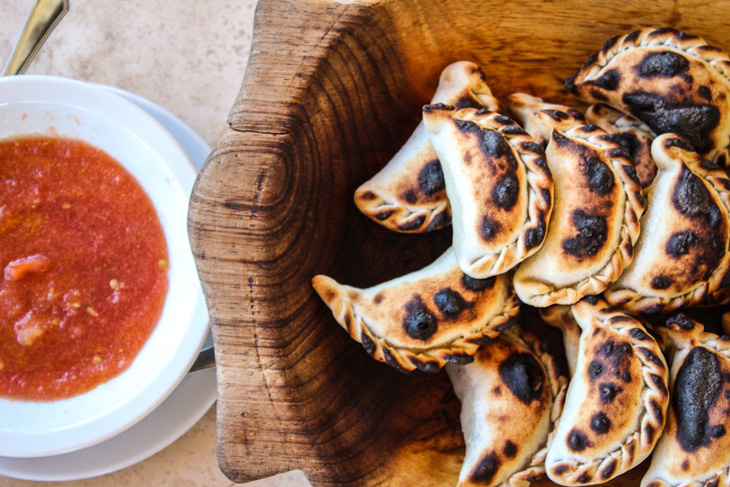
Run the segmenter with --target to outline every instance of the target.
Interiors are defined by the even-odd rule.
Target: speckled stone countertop
[[[52,34],[29,69],[28,74],[56,75],[118,87],[144,97],[176,115],[212,146],[223,128],[242,81],[251,43],[254,12],[257,0],[131,0],[119,1],[97,0],[71,0],[70,10]],[[113,473],[84,480],[66,481],[52,484],[65,487],[188,486],[217,487],[235,485],[219,471],[216,454],[214,405],[193,428],[167,448],[142,462]],[[7,0],[0,3],[0,62],[4,63],[34,2],[30,0]],[[296,487],[309,485],[299,471],[247,484],[252,487]],[[0,485],[7,487],[27,487],[46,484],[42,482],[12,479],[0,476]]]

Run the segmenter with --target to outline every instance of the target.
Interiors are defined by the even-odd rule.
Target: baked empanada
[[[668,320],[665,327],[656,328],[663,335],[668,335],[673,357],[670,376],[671,400],[665,429],[655,449],[651,464],[641,483],[642,487],[694,487],[727,486],[730,482],[730,410],[730,338],[703,332],[703,325],[681,314]]]
[[[545,241],[539,251],[522,263],[515,273],[514,283],[516,292],[522,301],[536,307],[545,307],[555,304],[573,304],[584,296],[599,294],[614,281],[631,261],[633,254],[633,245],[639,235],[639,219],[644,210],[645,202],[630,157],[620,145],[612,141],[606,132],[592,125],[579,125],[564,132],[555,129],[547,147],[546,155],[554,180],[554,206]]]
[[[378,223],[392,230],[408,233],[421,233],[442,228],[451,223],[451,211],[446,193],[441,166],[429,140],[428,134],[421,122],[405,144],[379,172],[355,191],[354,202],[361,212]],[[473,62],[461,61],[447,66],[441,74],[438,88],[433,97],[432,103],[444,103],[462,108],[471,107],[498,110],[499,104],[486,84],[484,72]]]
[[[560,329],[562,333],[566,360],[571,378],[574,375],[578,358],[581,333],[581,328],[573,317],[571,306],[565,305],[554,305],[547,308],[540,309],[540,316],[543,321],[551,326]]]
[[[547,476],[555,482],[564,485],[581,485],[605,482],[627,471],[642,462],[652,451],[664,426],[669,399],[668,392],[668,369],[658,343],[647,331],[642,322],[623,311],[610,307],[601,299],[593,296],[584,299],[572,306],[572,315],[582,330],[576,367],[568,389],[564,410],[555,435],[549,447],[546,460]]]
[[[632,157],[637,174],[643,188],[647,188],[651,183],[656,175],[657,169],[651,154],[651,144],[656,136],[644,123],[605,104],[593,104],[587,110],[585,116],[588,122],[597,126],[611,134],[613,140],[623,146]]]
[[[362,289],[340,284],[333,279],[323,275],[315,276],[312,281],[314,289],[332,311],[336,320],[374,358],[405,372],[419,369],[428,372],[436,372],[448,362],[459,363],[469,362],[480,344],[512,325],[519,312],[519,303],[512,289],[509,276],[502,275],[487,279],[474,279],[461,272],[451,248],[431,264],[420,270],[366,289]]]
[[[518,123],[540,144],[545,148],[554,129],[565,131],[576,125],[585,124],[585,117],[581,112],[568,106],[543,102],[541,98],[523,93],[514,93],[508,96],[508,107]]]
[[[642,230],[633,261],[618,280],[604,294],[611,304],[639,312],[669,312],[686,305],[711,304],[719,297],[714,294],[726,284],[730,255],[727,250],[730,236],[728,213],[730,181],[719,167],[698,155],[686,139],[673,134],[665,134],[655,139],[652,145],[652,153],[658,167],[658,174],[648,191],[649,206],[641,221]]]
[[[565,88],[591,103],[606,103],[641,120],[656,134],[675,133],[685,136],[702,156],[713,160],[730,145],[730,59],[722,49],[709,45],[701,38],[669,28],[646,28],[607,40],[602,50],[591,56],[572,78],[566,79]]]
[[[441,105],[428,105],[423,108],[423,119],[443,169],[447,193],[452,209],[453,247],[462,271],[474,278],[485,278],[506,272],[539,249],[543,242],[552,207],[553,181],[544,157],[544,151],[528,134],[508,117],[495,112]]]
[[[448,364],[445,368],[452,382],[456,394],[461,402],[461,423],[466,445],[466,453],[459,479],[458,487],[523,486],[545,476],[544,462],[549,438],[562,411],[568,380],[559,358],[549,354],[545,342],[538,336],[517,325],[502,333],[494,342],[483,345],[474,356],[474,362],[466,365]]]

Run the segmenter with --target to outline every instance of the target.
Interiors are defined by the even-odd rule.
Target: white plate
[[[169,285],[159,321],[128,369],[114,378],[80,395],[53,401],[29,401],[0,398],[0,456],[32,458],[61,454],[92,446],[113,437],[141,420],[167,398],[185,377],[208,333],[207,314],[195,264],[188,240],[187,210],[196,170],[190,158],[171,133],[145,111],[129,101],[97,86],[70,79],[50,76],[12,76],[0,78],[0,137],[5,138],[33,134],[79,139],[104,151],[119,162],[140,184],[155,207],[166,239],[169,258]]]
[[[0,475],[22,479],[48,481],[74,480],[98,476],[128,467],[153,455],[177,440],[204,415],[215,401],[216,397],[215,369],[211,369],[187,375],[169,397],[143,420],[125,431],[97,445],[70,453],[47,457],[29,458],[0,458]],[[143,109],[161,123],[180,143],[199,170],[211,149],[195,132],[169,112],[141,97],[119,89],[103,86],[107,90],[125,98]],[[205,346],[211,346],[212,342],[209,335]]]

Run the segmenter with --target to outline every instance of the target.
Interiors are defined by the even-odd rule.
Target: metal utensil
[[[209,347],[200,351],[198,356],[190,368],[189,373],[207,369],[215,367],[216,365],[213,347]]]
[[[24,73],[49,35],[61,19],[69,11],[69,0],[36,0],[27,18],[23,28],[3,69],[2,76],[21,74]]]

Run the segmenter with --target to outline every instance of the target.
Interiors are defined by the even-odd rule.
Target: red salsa
[[[168,288],[168,250],[163,230],[151,200],[133,176],[106,153],[80,141],[46,137],[33,137],[0,141],[0,301],[0,396],[28,400],[54,400],[79,395],[113,378],[128,368],[150,335],[160,317]]]

